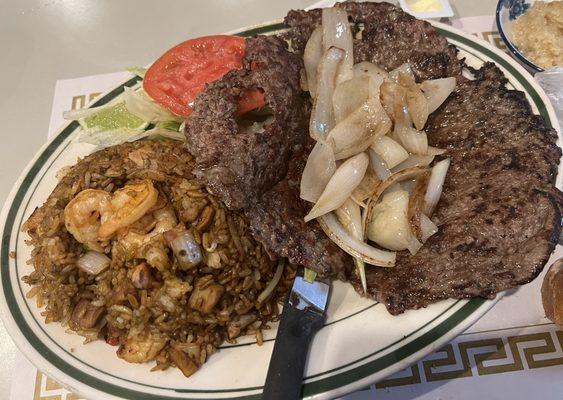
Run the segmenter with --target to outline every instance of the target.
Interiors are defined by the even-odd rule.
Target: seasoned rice
[[[295,267],[286,265],[282,278],[271,296],[260,304],[257,299],[273,276],[278,265],[250,235],[247,221],[241,213],[229,211],[192,176],[193,159],[177,142],[168,140],[151,141],[145,140],[104,149],[82,159],[74,166],[66,169],[57,186],[42,206],[35,210],[22,229],[30,235],[29,245],[33,246],[30,262],[35,270],[22,280],[31,286],[27,296],[35,299],[38,307],[45,307],[42,313],[46,323],[56,322],[83,336],[86,342],[100,339],[118,347],[117,355],[129,362],[157,361],[154,371],[177,365],[187,377],[195,372],[224,340],[234,341],[237,336],[253,333],[260,344],[268,322],[278,319],[278,302],[288,290],[295,275]],[[96,275],[90,275],[77,266],[77,260],[87,250],[65,227],[65,207],[78,193],[86,189],[100,189],[113,193],[128,183],[150,178],[163,198],[171,205],[179,222],[191,233],[201,249],[203,261],[199,266],[189,269],[183,268],[162,239],[150,241],[143,259],[119,245],[117,238],[113,238],[105,250],[111,261],[110,267]],[[209,311],[197,304],[197,293],[206,293],[205,302],[209,301],[211,292],[219,294],[219,298]],[[137,280],[148,276],[148,286],[139,289]]]

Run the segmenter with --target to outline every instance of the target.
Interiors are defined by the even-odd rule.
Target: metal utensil
[[[311,283],[305,281],[302,276],[296,276],[292,289],[285,302],[269,367],[263,393],[263,400],[289,400],[301,398],[303,375],[309,347],[313,337],[323,325],[325,318],[325,312],[330,292],[330,281],[318,280]]]

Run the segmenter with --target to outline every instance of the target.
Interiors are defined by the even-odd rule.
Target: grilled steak
[[[432,236],[414,257],[405,252],[399,253],[396,268],[367,268],[368,295],[385,304],[393,315],[411,308],[420,308],[438,300],[449,298],[486,297],[492,298],[498,292],[531,281],[539,274],[554,248],[561,229],[561,194],[551,183],[556,173],[561,151],[555,144],[556,135],[553,129],[548,128],[540,116],[534,115],[523,93],[506,89],[507,80],[494,64],[487,63],[479,70],[473,70],[474,80],[461,78],[454,93],[429,119],[427,126],[430,145],[447,148],[451,163],[440,203],[433,217],[440,230],[436,235]],[[357,290],[362,290],[357,276],[352,271],[352,281]]]
[[[369,61],[388,70],[392,70],[407,62],[411,64],[417,80],[431,79],[457,75],[461,73],[462,61],[457,59],[455,46],[448,44],[445,38],[438,33],[428,22],[416,19],[390,3],[354,2],[336,3],[335,7],[346,9],[350,20],[354,23],[353,29],[356,35],[354,42],[354,62]],[[321,8],[308,11],[300,10],[293,10],[289,12],[284,21],[289,28],[286,37],[291,40],[292,48],[299,53],[303,52],[306,43],[315,27],[321,24]]]
[[[299,82],[302,61],[299,56],[288,51],[286,42],[275,36],[261,36],[247,40],[244,68],[227,73],[223,78],[208,85],[195,101],[193,111],[186,123],[187,148],[197,160],[194,174],[205,183],[210,191],[219,196],[230,209],[239,209],[248,206],[285,176],[290,155],[294,147],[302,141],[302,126],[307,123],[303,111],[303,100]],[[237,102],[244,90],[259,88],[264,91],[266,100],[273,114],[273,119],[263,130],[241,129],[236,120]]]

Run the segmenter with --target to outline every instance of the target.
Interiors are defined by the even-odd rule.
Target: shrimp
[[[117,240],[114,244],[118,251],[124,252],[126,258],[145,258],[152,265],[160,269],[167,269],[168,256],[162,245],[162,234],[174,228],[177,224],[177,219],[173,208],[168,203],[165,206],[145,216],[153,220],[149,226],[153,228],[148,232],[140,232],[132,227],[132,229],[123,229],[118,232]]]
[[[107,240],[120,229],[129,226],[144,216],[152,207],[156,205],[158,198],[158,191],[150,180],[144,180],[138,183],[126,185],[112,194],[111,202],[112,212],[102,216],[102,222],[98,231],[98,237],[103,240]]]
[[[103,252],[106,243],[98,238],[98,231],[101,225],[101,219],[111,212],[111,195],[106,191],[95,189],[86,189],[77,194],[67,205],[64,210],[64,216],[66,229],[72,234],[77,241],[86,245],[93,250]]]

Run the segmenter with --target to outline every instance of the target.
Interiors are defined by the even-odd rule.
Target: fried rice
[[[283,260],[273,260],[251,236],[246,218],[240,213],[229,211],[192,176],[194,160],[177,142],[170,140],[143,140],[115,146],[98,151],[78,161],[76,165],[66,169],[58,184],[43,205],[35,210],[21,229],[30,235],[29,243],[33,248],[29,262],[35,270],[22,279],[32,287],[27,296],[35,300],[47,323],[58,322],[71,331],[85,337],[85,342],[101,339],[118,348],[117,355],[126,361],[139,363],[156,360],[153,370],[177,366],[187,376],[193,374],[224,341],[234,341],[239,335],[254,334],[260,344],[263,330],[279,316],[278,303],[291,285],[297,269],[291,265],[283,266]],[[76,195],[87,189],[102,190],[112,196],[120,189],[139,182],[150,182],[158,192],[158,200],[148,213],[126,228],[122,228],[100,248],[111,260],[108,267],[95,275],[78,266],[80,258],[91,249],[70,233],[65,220],[65,208]],[[172,250],[167,235],[178,230],[188,233],[196,243],[203,260],[197,265],[185,265],[178,254]],[[177,225],[165,232],[156,232],[151,215],[167,207],[175,212],[172,218]],[[131,247],[124,244],[130,236],[143,238],[139,245]],[[284,273],[276,286],[273,281],[276,270],[280,276],[282,267]]]

